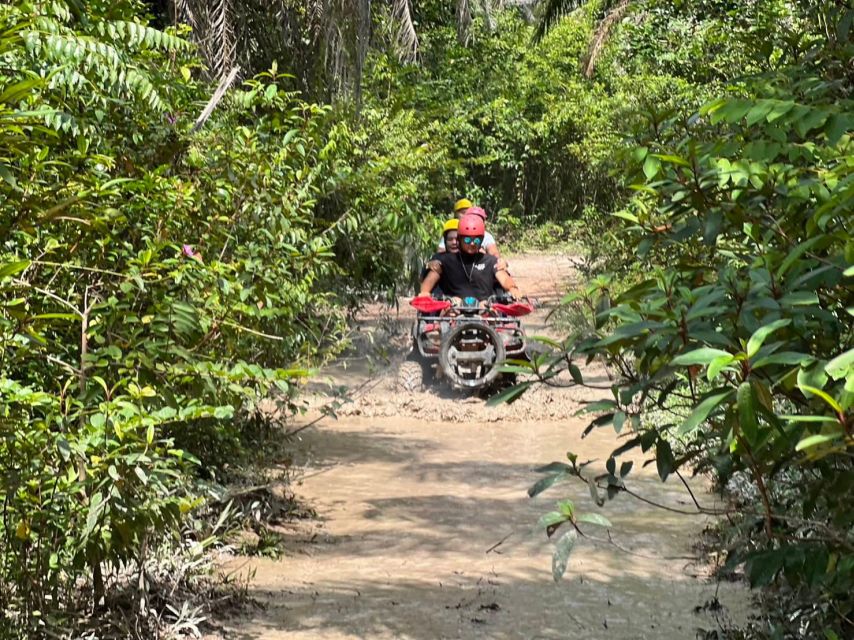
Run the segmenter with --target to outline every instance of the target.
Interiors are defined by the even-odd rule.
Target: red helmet
[[[485,229],[484,220],[477,215],[473,215],[467,212],[459,222],[458,233],[459,237],[477,237],[485,235]]]
[[[486,212],[483,208],[476,206],[472,206],[466,210],[466,215],[474,215],[478,216],[484,220],[488,217]]]

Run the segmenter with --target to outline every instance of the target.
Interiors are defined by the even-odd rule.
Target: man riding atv
[[[480,249],[483,242],[485,231],[484,221],[480,216],[469,214],[461,218],[457,231],[458,241],[460,249],[458,253],[436,253],[426,266],[428,271],[421,283],[419,296],[430,296],[435,286],[439,284],[444,294],[459,299],[473,298],[478,301],[485,300],[494,294],[497,285],[501,286],[514,300],[522,297],[520,292],[512,277],[506,270],[506,264],[492,255],[481,253]]]
[[[518,301],[521,293],[502,261],[480,251],[484,234],[484,220],[476,215],[466,215],[460,221],[457,229],[460,252],[435,254],[427,264],[419,295],[409,303],[419,312],[413,327],[413,349],[398,371],[398,386],[407,391],[414,391],[436,374],[446,378],[452,386],[472,390],[488,389],[501,380],[500,364],[507,358],[524,358],[526,346],[525,334],[519,317],[531,313],[530,303]]]

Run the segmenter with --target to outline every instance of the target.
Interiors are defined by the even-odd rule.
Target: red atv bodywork
[[[507,359],[526,359],[526,337],[519,318],[532,312],[533,308],[530,304],[496,297],[475,306],[456,305],[449,300],[418,295],[409,304],[419,311],[413,331],[414,353],[427,368],[436,363],[436,372],[444,375],[454,386],[473,389],[485,387],[498,378],[500,364]]]

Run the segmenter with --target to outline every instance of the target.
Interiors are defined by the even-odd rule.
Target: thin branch
[[[245,332],[261,337],[265,338],[279,341],[283,341],[285,339],[280,336],[269,334],[264,333],[241,325],[235,322],[227,320],[223,320],[222,324],[235,328],[241,331]]]
[[[49,291],[42,289],[31,284],[14,278],[13,283],[17,286],[29,288],[50,298],[74,312],[78,317],[83,318],[83,314],[76,307],[66,300]]]

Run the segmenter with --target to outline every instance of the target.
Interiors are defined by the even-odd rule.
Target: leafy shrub
[[[42,614],[71,604],[80,579],[89,579],[98,603],[114,575],[145,565],[147,551],[176,531],[183,517],[200,502],[192,495],[192,476],[212,473],[230,454],[243,455],[245,438],[234,425],[235,416],[275,388],[287,403],[292,381],[306,374],[305,368],[339,348],[343,318],[337,300],[319,286],[339,273],[332,249],[342,231],[314,217],[314,205],[336,156],[325,110],[280,89],[275,71],[248,82],[225,101],[203,129],[193,132],[188,114],[200,110],[209,89],[191,80],[189,49],[182,40],[135,21],[140,4],[17,3],[2,6],[0,51],[5,67],[15,72],[0,83],[0,173],[4,197],[0,202],[0,346],[0,495],[4,503],[0,600],[14,628],[24,635],[45,623]]]
[[[626,238],[647,275],[616,291],[612,279],[600,278],[579,294],[589,312],[591,333],[571,339],[571,350],[540,359],[540,375],[548,378],[567,365],[575,383],[585,383],[573,359],[603,357],[617,373],[612,398],[589,405],[586,411],[596,414],[587,431],[610,425],[627,439],[613,454],[602,476],[588,475],[573,463],[549,467],[550,480],[575,475],[610,498],[626,491],[630,467],[615,464],[622,453],[638,448],[653,455],[661,479],[685,470],[713,472],[721,486],[735,476],[759,502],[736,505],[744,536],[733,540],[728,565],[744,564],[751,586],[784,585],[789,602],[786,616],[767,615],[765,632],[803,636],[850,636],[854,566],[851,543],[852,511],[843,499],[852,478],[854,359],[851,328],[854,248],[850,232],[854,107],[843,61],[851,58],[852,44],[844,37],[854,12],[820,2],[822,21],[813,23],[812,5],[792,15],[792,22],[808,30],[809,54],[750,81],[736,93],[710,102],[691,118],[661,118],[658,130],[635,151],[637,203],[618,214],[629,222]]]

